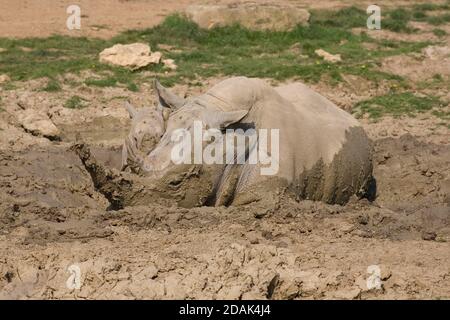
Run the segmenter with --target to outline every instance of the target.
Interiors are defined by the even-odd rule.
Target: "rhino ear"
[[[181,107],[184,103],[186,101],[182,98],[176,95],[161,85],[158,80],[154,79],[154,87],[157,93],[158,99],[160,104],[164,107],[173,109],[177,109]]]
[[[127,110],[129,114],[131,119],[135,118],[135,117],[137,113],[136,109],[127,101],[125,101],[124,106]]]
[[[211,111],[207,113],[204,118],[205,123],[211,128],[215,128],[224,129],[228,127],[228,126],[241,120],[247,115],[248,111],[246,110],[237,110],[239,111],[223,112],[215,112]]]

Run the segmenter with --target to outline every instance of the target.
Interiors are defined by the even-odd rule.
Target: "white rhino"
[[[369,196],[369,192],[373,192],[374,180],[372,176],[372,150],[371,143],[357,120],[325,98],[301,83],[295,83],[273,88],[262,80],[243,77],[233,77],[219,83],[200,96],[186,99],[178,97],[156,82],[156,87],[160,106],[168,108],[172,111],[167,119],[162,114],[158,119],[157,132],[154,136],[158,141],[147,153],[133,152],[133,162],[148,177],[151,190],[165,197],[174,196],[180,204],[186,206],[243,204],[264,199],[267,194],[283,188],[295,194],[298,199],[308,199],[340,204],[346,203],[352,195]],[[175,130],[182,128],[192,131],[194,121],[201,120],[205,128],[218,128],[222,131],[227,128],[279,129],[279,171],[274,175],[261,175],[262,164],[251,164],[248,160],[243,164],[204,164],[184,165],[174,164],[171,157],[175,142],[171,138]],[[123,149],[139,149],[139,139],[134,125]],[[251,151],[248,145],[247,159]],[[124,163],[129,156],[124,154]],[[165,130],[161,136],[161,127]]]

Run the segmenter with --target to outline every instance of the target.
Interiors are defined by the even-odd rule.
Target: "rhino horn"
[[[185,102],[185,99],[182,98],[173,93],[169,90],[161,85],[158,80],[154,79],[154,87],[157,93],[158,99],[160,103],[163,107],[165,107],[173,109],[177,109],[181,107]]]

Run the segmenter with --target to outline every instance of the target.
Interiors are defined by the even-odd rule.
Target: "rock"
[[[359,298],[361,294],[361,290],[358,288],[351,288],[349,289],[340,289],[332,293],[332,298],[343,300],[352,300],[357,299]]]
[[[307,25],[310,15],[308,11],[294,6],[275,4],[263,4],[253,2],[247,3],[221,5],[192,5],[188,7],[185,12],[186,16],[202,28],[210,28],[218,26],[229,26],[237,23],[249,29],[258,30],[265,30],[267,29],[279,31],[293,29],[297,24]]]
[[[162,54],[159,52],[155,52],[150,55],[150,63],[157,64],[159,64],[161,60]]]
[[[33,134],[33,135],[42,136],[52,139],[57,139],[60,133],[58,129],[49,118],[46,114],[42,112],[38,112],[32,109],[29,109],[18,112],[17,119],[24,129]]]
[[[166,67],[172,70],[176,70],[177,69],[177,65],[175,63],[173,59],[163,59],[162,61],[165,67]]]
[[[307,271],[303,272],[303,271],[296,274],[298,281],[301,281],[301,293],[300,293],[302,297],[306,297],[311,296],[315,294],[319,288],[320,284],[320,280],[319,278],[320,272],[311,272]]]
[[[0,84],[10,81],[10,77],[8,75],[4,74],[3,74],[1,75],[0,76]]]
[[[99,56],[100,62],[125,67],[134,70],[144,67],[152,63],[159,63],[161,58],[161,52],[155,52],[151,54],[150,46],[146,44],[140,43],[134,43],[125,45],[121,44],[117,44],[112,47],[106,49],[101,52]]]
[[[450,47],[448,46],[429,46],[425,48],[424,48],[422,52],[427,57],[433,60],[440,60],[445,59],[450,57]]]
[[[339,62],[341,61],[341,57],[340,54],[338,54],[334,55],[329,53],[322,49],[317,49],[316,51],[315,49],[315,54],[316,54],[324,59],[325,61],[334,63]]]
[[[228,289],[226,291],[222,293],[222,295],[221,299],[228,300],[239,300],[241,297],[244,291],[242,286],[240,285],[235,285],[230,288],[226,288]]]
[[[254,231],[250,231],[252,232],[247,233],[247,238],[251,244],[257,244],[259,243],[259,239],[258,234]]]
[[[0,53],[7,51],[5,48],[1,48],[0,46]]]
[[[392,274],[392,272],[389,266],[382,264],[380,265],[379,266],[381,271],[380,278],[383,281],[385,281],[391,278]]]
[[[436,239],[437,235],[435,232],[429,231],[424,231],[422,234],[422,239],[428,241],[434,241]]]

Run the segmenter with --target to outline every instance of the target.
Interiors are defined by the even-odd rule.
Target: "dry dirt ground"
[[[120,88],[64,87],[61,92],[52,93],[40,91],[45,79],[16,83],[16,89],[0,91],[4,112],[0,112],[0,298],[91,299],[95,298],[142,299],[220,299],[450,299],[450,129],[428,114],[413,118],[383,118],[377,122],[367,119],[360,120],[375,144],[374,173],[377,180],[377,199],[373,202],[353,199],[346,207],[307,201],[299,202],[281,195],[278,201],[278,211],[263,217],[258,206],[183,209],[166,202],[147,207],[130,207],[116,211],[107,210],[109,202],[96,191],[89,175],[70,147],[78,137],[89,143],[98,159],[108,166],[118,168],[120,164],[120,146],[129,126],[128,115],[121,105],[126,97],[139,106],[154,102],[150,83],[136,93]],[[78,1],[107,16],[107,2],[112,14],[104,19],[90,13],[91,24],[108,24],[108,31],[88,31],[87,35],[106,36],[123,28],[151,26],[171,10],[175,10],[192,1]],[[5,1],[0,4],[0,36],[43,36],[56,32],[54,24],[57,14],[48,6],[44,25],[32,20],[28,26],[15,20],[17,28],[8,24],[14,16],[31,15],[36,1]],[[343,85],[331,88],[322,83],[313,87],[346,110],[352,103],[379,93],[383,88],[365,87],[361,81],[349,78]],[[60,131],[60,140],[47,139],[24,129],[17,120],[17,114],[30,109],[39,110],[47,114]],[[89,107],[82,109],[67,109],[62,106],[74,93],[89,101]],[[69,289],[66,285],[72,264],[81,270],[81,289]],[[368,266],[379,266],[381,288],[367,288]],[[204,80],[204,87],[175,86],[177,93],[192,95],[221,79]],[[416,65],[408,73],[404,66],[401,71],[415,76]],[[344,5],[345,1],[331,1],[329,5]],[[325,5],[322,1],[310,1],[314,6]],[[146,10],[122,10],[138,6]],[[66,1],[57,1],[63,11]],[[385,67],[395,69],[395,61]],[[113,17],[113,12],[120,13],[120,19]],[[429,66],[430,61],[421,62]]]

